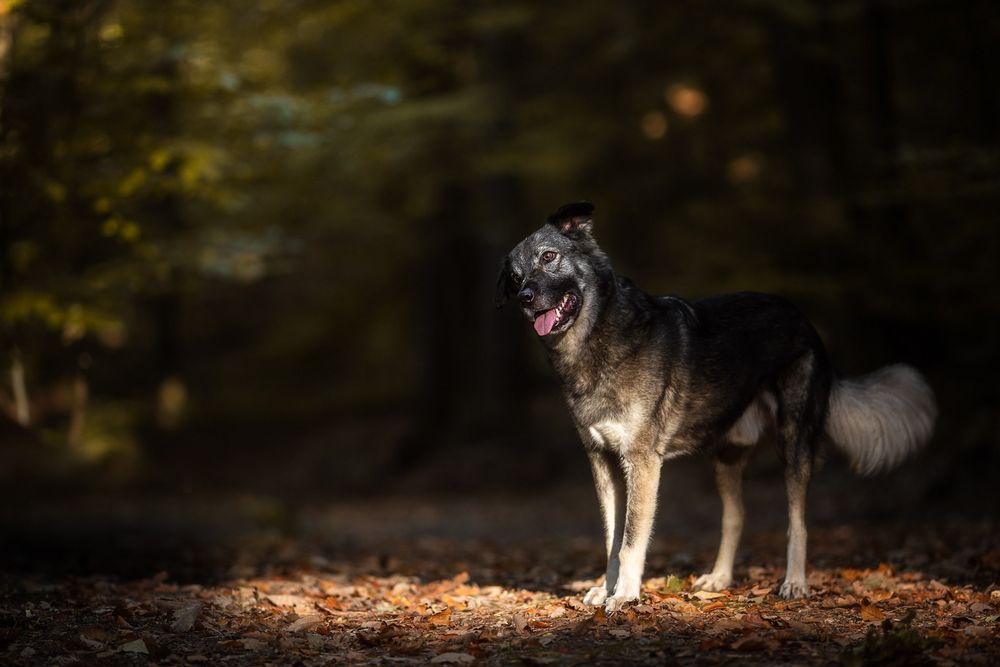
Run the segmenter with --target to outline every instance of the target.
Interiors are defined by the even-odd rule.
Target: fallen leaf
[[[861,602],[860,611],[861,617],[865,620],[873,622],[879,622],[885,619],[885,615],[877,606],[872,603],[870,599],[866,597]]]
[[[523,615],[519,614],[514,614],[512,621],[514,627],[518,633],[523,633],[528,625],[527,619]]]
[[[754,586],[750,592],[752,596],[757,597],[761,597],[765,596],[769,594],[773,591],[773,587],[771,586],[764,587]]]
[[[718,600],[707,605],[700,610],[703,612],[708,612],[716,610],[725,608],[725,605],[722,601]]]
[[[135,653],[148,654],[149,652],[145,643],[142,639],[137,639],[119,646],[119,650],[126,653]]]
[[[263,649],[267,646],[266,642],[256,638],[243,638],[239,640],[244,650],[253,651],[258,651]]]
[[[843,596],[838,596],[831,598],[827,598],[822,601],[821,606],[824,608],[839,608],[852,606],[859,603],[853,595],[845,595]]]
[[[279,607],[288,607],[293,609],[298,613],[304,615],[313,612],[315,607],[312,601],[304,596],[281,594],[267,594],[266,599],[272,604]]]
[[[475,657],[469,653],[453,652],[447,652],[436,656],[430,660],[431,663],[446,664],[467,664],[475,661]]]
[[[979,638],[983,638],[991,636],[993,633],[993,629],[987,626],[977,625],[969,625],[962,630],[963,633],[969,636]]]
[[[684,614],[696,614],[701,612],[696,606],[689,602],[678,597],[667,597],[662,599],[662,602],[672,611]]]
[[[431,625],[438,626],[446,626],[450,625],[453,611],[451,607],[447,607],[440,612],[439,612],[428,617],[428,621]]]
[[[990,599],[993,601],[1000,601],[1000,589],[995,590],[991,591],[990,595]]]
[[[565,607],[561,606],[557,606],[550,611],[548,615],[551,618],[557,618],[561,617],[565,615],[566,611]]]
[[[724,593],[705,591],[697,591],[692,595],[696,598],[703,600],[711,600],[716,599],[722,597],[726,597],[728,596]]]
[[[894,593],[892,590],[876,590],[869,593],[868,597],[873,603],[885,601],[893,597]]]
[[[299,618],[287,627],[287,632],[294,633],[312,629],[321,624],[324,618],[318,614],[311,614]]]
[[[194,602],[183,606],[175,610],[173,616],[173,621],[170,627],[171,631],[175,633],[184,633],[191,630],[203,606],[202,602]]]

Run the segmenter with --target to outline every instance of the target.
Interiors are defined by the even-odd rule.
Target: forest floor
[[[989,520],[832,523],[810,526],[810,599],[786,602],[775,595],[783,574],[784,537],[780,518],[747,531],[733,588],[721,594],[692,593],[690,584],[712,558],[717,528],[669,519],[651,546],[642,600],[611,616],[581,603],[581,592],[594,583],[604,560],[591,490],[550,490],[533,498],[399,498],[293,505],[252,497],[213,499],[87,499],[5,507],[0,522],[5,535],[0,583],[0,663],[8,665],[241,664],[609,664],[842,664],[847,665],[1000,664],[1000,534]]]

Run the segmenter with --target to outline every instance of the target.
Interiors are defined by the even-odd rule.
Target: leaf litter
[[[850,664],[1000,663],[1000,571],[987,568],[996,547],[970,539],[955,562],[979,564],[965,581],[943,566],[935,568],[935,542],[923,549],[918,541],[893,554],[892,567],[873,557],[868,568],[850,553],[870,549],[862,533],[852,534],[842,553],[843,533],[834,538],[812,530],[814,567],[809,573],[814,595],[807,600],[785,601],[775,594],[782,575],[780,534],[753,543],[756,563],[737,571],[733,587],[716,594],[691,590],[697,571],[663,559],[654,544],[649,570],[667,574],[645,579],[641,599],[614,614],[582,604],[582,593],[600,582],[592,578],[602,562],[601,544],[557,540],[500,544],[484,540],[415,540],[367,544],[353,551],[278,536],[239,549],[242,572],[196,582],[160,570],[148,578],[131,579],[100,575],[1,575],[0,660],[3,664],[117,664],[116,660],[145,658],[159,665],[230,664],[618,664],[626,661],[642,664],[725,662],[756,664],[819,662]],[[221,568],[231,573],[231,562],[222,556]],[[772,562],[762,562],[759,554],[775,554]],[[697,558],[710,562],[708,549]]]

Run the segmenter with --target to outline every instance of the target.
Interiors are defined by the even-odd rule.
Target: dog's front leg
[[[606,613],[614,613],[628,602],[639,599],[646,554],[653,526],[659,482],[661,459],[654,453],[630,454],[623,455],[622,466],[625,474],[626,498],[626,510],[622,543],[619,552],[619,571],[617,581],[612,593],[605,603]]]
[[[624,477],[616,457],[605,451],[591,451],[589,455],[605,531],[607,559],[607,566],[604,584],[591,588],[584,597],[584,603],[596,606],[603,605],[608,596],[614,592],[614,587],[619,575],[619,552],[624,531],[626,498]]]

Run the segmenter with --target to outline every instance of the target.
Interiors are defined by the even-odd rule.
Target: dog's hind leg
[[[626,508],[623,537],[619,553],[620,566],[617,581],[612,594],[605,603],[606,613],[614,613],[628,602],[639,599],[646,554],[653,527],[662,461],[658,454],[652,452],[640,454],[635,453],[623,455],[622,466],[625,474],[626,488]]]
[[[592,451],[589,455],[605,531],[607,559],[607,566],[604,584],[590,589],[585,595],[583,600],[585,604],[597,606],[603,605],[608,596],[612,594],[619,575],[619,553],[624,532],[626,496],[623,473],[616,457],[605,451]]]
[[[806,552],[807,534],[805,518],[805,506],[811,466],[808,461],[788,462],[785,473],[787,494],[789,509],[789,519],[786,575],[779,594],[785,598],[797,598],[809,596],[809,590],[806,575]]]
[[[699,577],[694,584],[695,590],[703,590],[716,592],[728,588],[731,583],[735,557],[743,526],[745,512],[742,496],[742,477],[751,450],[741,448],[735,460],[724,460],[717,458],[715,462],[715,476],[722,503],[722,532],[718,554],[712,571]]]
[[[785,476],[789,515],[786,575],[779,594],[785,598],[801,598],[809,595],[806,573],[806,551],[807,535],[805,513],[806,499],[818,436],[821,430],[829,395],[829,378],[823,366],[823,359],[811,351],[791,366],[780,381],[780,392],[783,410],[779,431],[779,445],[785,464]]]

